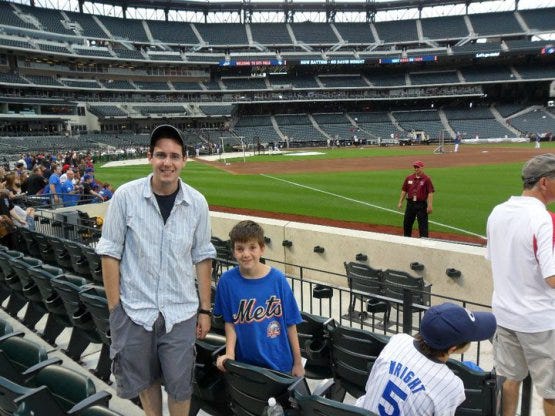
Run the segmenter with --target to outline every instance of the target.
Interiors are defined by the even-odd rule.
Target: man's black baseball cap
[[[180,144],[183,149],[184,147],[184,140],[182,134],[179,129],[173,126],[168,124],[164,124],[156,127],[152,132],[150,138],[150,147],[153,148],[158,140],[164,138],[168,139],[172,139],[176,141]]]

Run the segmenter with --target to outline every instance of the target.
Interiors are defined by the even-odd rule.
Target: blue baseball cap
[[[455,304],[447,302],[430,308],[424,315],[421,322],[420,333],[427,345],[438,350],[445,350],[453,346],[459,345],[468,342],[485,340],[490,338],[494,335],[497,325],[495,316],[489,312],[474,312]]]
[[[93,176],[89,174],[85,174],[83,177],[84,181],[85,180],[93,179]]]

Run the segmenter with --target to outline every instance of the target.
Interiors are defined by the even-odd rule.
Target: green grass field
[[[183,179],[204,194],[210,204],[238,208],[245,208],[291,214],[297,214],[349,221],[398,226],[402,225],[402,215],[396,209],[401,184],[409,169],[383,171],[301,174],[257,175],[234,175],[201,163],[189,162],[182,173]],[[512,195],[521,193],[520,171],[523,163],[508,163],[503,164],[467,167],[427,168],[425,172],[433,178],[435,188],[434,211],[430,218],[431,230],[461,234],[485,235],[486,220],[492,208]],[[117,186],[130,180],[147,175],[151,170],[149,165],[114,168],[102,168],[97,170],[97,178]],[[394,156],[397,149],[364,149],[364,157],[375,156]],[[327,158],[344,157],[355,152],[349,149],[327,150]],[[269,156],[260,156],[265,161],[272,159],[284,160],[283,155]],[[429,148],[422,148],[423,153],[429,154]],[[246,160],[257,161],[257,156]]]

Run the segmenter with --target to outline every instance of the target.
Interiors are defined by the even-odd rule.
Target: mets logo
[[[275,338],[279,336],[281,331],[279,322],[274,320],[275,321],[270,322],[267,328],[267,337],[270,338]]]

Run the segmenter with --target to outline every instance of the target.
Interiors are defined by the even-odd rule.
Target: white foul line
[[[287,183],[291,185],[307,189],[328,195],[346,200],[352,202],[364,205],[381,210],[400,215],[404,215],[404,214],[396,210],[391,209],[376,205],[363,201],[330,192],[309,186],[287,180],[273,176],[265,174],[260,174],[261,176],[280,181]],[[438,226],[458,231],[467,234],[481,238],[486,239],[486,237],[476,233],[459,228],[444,224],[434,221],[428,221],[432,224],[438,225]]]

